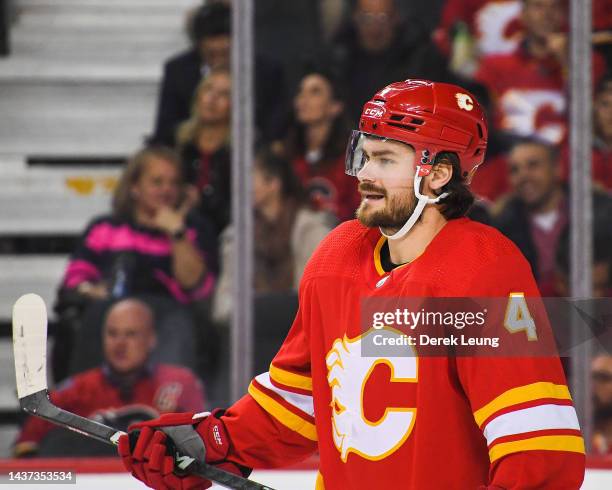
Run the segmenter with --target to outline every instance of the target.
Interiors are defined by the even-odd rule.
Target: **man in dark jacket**
[[[569,225],[569,198],[568,191],[562,183],[557,148],[546,143],[532,138],[518,141],[508,155],[509,170],[512,193],[502,205],[494,220],[494,225],[514,242],[518,246],[530,263],[543,296],[552,296],[556,294],[555,281],[555,259],[560,240]],[[595,230],[604,227],[610,227],[612,200],[608,194],[597,192],[593,193],[594,216],[593,225]]]
[[[358,0],[351,17],[351,21],[338,35],[333,44],[332,56],[343,77],[347,92],[346,107],[353,112],[348,115],[356,121],[364,104],[378,88],[394,81],[410,78],[421,78],[439,81],[449,81],[449,75],[446,69],[446,61],[430,40],[430,34],[424,31],[418,22],[409,24],[402,21],[394,0]]]
[[[190,116],[193,95],[200,80],[214,67],[228,67],[230,63],[231,37],[230,33],[231,17],[230,9],[224,2],[201,6],[195,13],[190,24],[191,48],[176,55],[166,62],[159,97],[155,127],[152,142],[174,147],[177,126]],[[285,92],[283,71],[280,65],[267,58],[256,56],[255,65],[255,98],[256,125],[264,139],[275,134],[282,116],[282,104]]]

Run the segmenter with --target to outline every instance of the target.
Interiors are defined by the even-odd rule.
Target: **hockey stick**
[[[46,372],[47,317],[45,304],[41,297],[35,294],[26,294],[19,298],[13,308],[13,342],[18,396],[21,408],[28,413],[42,418],[51,422],[107,444],[117,446],[119,437],[125,433],[108,426],[66,411],[52,404],[48,395]],[[175,453],[175,467],[181,471],[199,476],[231,489],[242,490],[273,490],[272,488],[233,474],[189,457]]]

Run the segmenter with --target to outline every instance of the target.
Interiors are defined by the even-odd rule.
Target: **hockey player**
[[[151,487],[168,489],[206,488],[207,482],[192,476],[176,475],[166,449],[170,441],[185,453],[232,471],[248,474],[251,468],[284,466],[300,460],[317,450],[321,453],[317,489],[336,490],[379,489],[457,489],[580,488],[584,473],[584,444],[558,357],[432,357],[416,355],[400,357],[362,355],[361,345],[371,333],[360,328],[361,300],[378,294],[392,297],[509,297],[512,292],[535,298],[539,294],[528,264],[516,247],[496,230],[463,217],[473,200],[466,184],[484,157],[488,132],[481,107],[473,96],[458,86],[409,79],[383,88],[364,107],[358,129],[352,135],[347,152],[347,173],[357,177],[362,198],[356,220],[339,225],[318,247],[306,268],[299,291],[299,309],[292,328],[267,372],[253,379],[248,394],[227,410],[207,414],[177,413],[132,426],[131,437],[120,438],[119,451],[128,470]],[[500,328],[520,346],[535,341],[547,326],[533,322],[522,329]]]

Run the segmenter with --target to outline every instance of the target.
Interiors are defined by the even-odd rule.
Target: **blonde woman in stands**
[[[178,149],[181,157],[183,172],[186,182],[199,199],[199,212],[214,224],[219,234],[229,223],[230,196],[230,138],[231,128],[230,124],[231,106],[231,77],[227,68],[213,68],[202,80],[196,90],[192,104],[191,117],[179,126],[177,134]]]
[[[77,337],[78,348],[74,349],[71,372],[78,371],[92,367],[101,361],[100,344],[91,340],[100,338],[100,315],[112,301],[128,296],[137,296],[149,303],[156,313],[157,335],[163,348],[153,354],[153,360],[193,366],[195,355],[193,351],[193,323],[187,306],[194,301],[208,297],[212,292],[215,280],[216,244],[210,225],[189,213],[192,203],[186,198],[181,180],[180,162],[174,151],[161,147],[148,147],[137,153],[126,166],[114,195],[112,213],[95,218],[86,229],[69,261],[62,283],[62,290],[86,301],[87,306]]]

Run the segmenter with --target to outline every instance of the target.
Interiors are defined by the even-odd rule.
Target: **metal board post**
[[[569,72],[570,128],[571,179],[570,184],[570,221],[571,225],[570,246],[570,286],[571,296],[575,298],[588,298],[592,296],[592,182],[591,171],[592,125],[592,50],[591,42],[592,22],[591,0],[570,0],[570,68]],[[580,423],[588,449],[590,445],[592,430],[591,385],[590,378],[591,344],[588,340],[575,347],[572,359],[571,384],[572,394],[577,410]],[[576,338],[582,337],[578,332]]]
[[[250,0],[233,0],[232,5],[232,34],[231,57],[232,85],[232,221],[235,231],[235,265],[233,281],[233,309],[231,335],[231,388],[229,393],[233,402],[244,394],[252,375],[253,357],[253,314],[252,310],[253,228],[251,197],[251,170],[254,134],[253,99],[253,84],[254,2]]]

